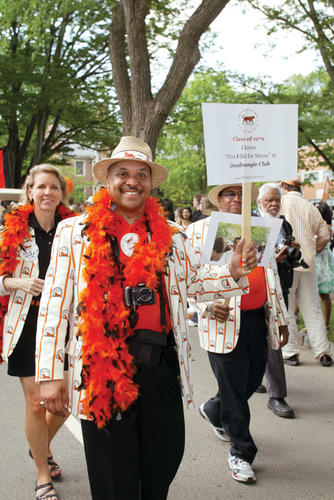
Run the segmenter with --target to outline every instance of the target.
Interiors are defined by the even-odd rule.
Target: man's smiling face
[[[142,216],[144,211],[145,202],[150,193],[151,187],[151,171],[149,166],[141,162],[133,160],[122,160],[109,168],[107,175],[107,189],[110,195],[117,206],[116,211],[121,215],[134,217],[138,216],[138,218]]]

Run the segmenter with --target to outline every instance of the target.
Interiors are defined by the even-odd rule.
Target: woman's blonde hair
[[[206,216],[210,216],[212,211],[217,211],[217,209],[210,201],[207,195],[203,195],[201,199],[202,209],[202,213]]]
[[[68,207],[68,203],[69,195],[65,178],[63,177],[58,168],[50,164],[40,164],[31,168],[27,175],[24,183],[22,187],[23,191],[20,200],[20,204],[24,205],[30,203],[29,194],[29,188],[33,187],[35,181],[36,175],[43,173],[49,174],[53,174],[59,181],[62,193],[62,203]]]

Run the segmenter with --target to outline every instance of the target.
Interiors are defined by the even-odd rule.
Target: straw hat
[[[290,180],[285,180],[281,181],[280,185],[282,186],[283,182],[284,183],[291,186],[301,187],[302,185],[302,184],[301,180],[297,178],[298,179]]]
[[[101,160],[94,164],[93,168],[94,178],[103,185],[106,185],[107,170],[112,165],[123,160],[138,161],[150,166],[151,172],[152,188],[155,188],[166,180],[168,176],[168,172],[166,168],[152,161],[152,155],[151,148],[141,139],[131,136],[123,136],[119,143],[113,151],[110,158]]]
[[[209,199],[212,204],[219,208],[219,203],[218,196],[220,192],[227,188],[232,187],[238,187],[242,188],[242,183],[233,183],[231,184],[225,184],[219,185],[215,187],[209,191],[208,196]],[[258,195],[258,189],[255,185],[251,184],[251,200],[252,202],[256,200]]]

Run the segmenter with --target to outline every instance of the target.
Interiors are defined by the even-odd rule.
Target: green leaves
[[[1,45],[0,62],[2,70],[0,76],[0,132],[2,137],[7,137],[7,144],[10,151],[11,168],[16,171],[15,184],[20,184],[21,169],[48,159],[54,154],[60,152],[71,142],[79,142],[88,146],[103,147],[109,140],[109,129],[114,128],[118,130],[115,115],[110,108],[115,102],[111,94],[112,84],[108,54],[108,19],[111,7],[115,2],[108,0],[60,0],[56,1],[44,0],[18,0],[7,2],[0,0],[1,15],[0,20]]]

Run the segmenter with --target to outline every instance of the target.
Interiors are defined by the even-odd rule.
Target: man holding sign
[[[257,450],[249,429],[250,419],[248,400],[260,384],[265,370],[267,355],[267,330],[264,310],[270,311],[274,333],[277,343],[281,348],[287,341],[288,333],[287,329],[286,310],[278,277],[270,268],[257,267],[248,276],[250,289],[248,294],[241,298],[233,298],[228,307],[223,301],[217,300],[196,305],[200,311],[199,328],[200,344],[208,353],[210,363],[218,384],[218,393],[200,406],[200,413],[203,418],[210,422],[216,435],[224,441],[231,440],[231,448],[228,461],[234,479],[241,482],[250,483],[257,481],[252,466]],[[241,214],[242,208],[242,183],[215,186],[209,193],[209,200],[222,212]],[[188,226],[187,234],[196,252],[202,254],[210,222],[210,217]],[[250,189],[252,202],[257,198],[258,190],[253,184]],[[215,270],[213,265],[207,265],[208,275]]]
[[[256,266],[255,250],[250,246],[241,264],[243,242],[239,243],[229,265],[219,269],[214,277],[208,277],[178,225],[168,222],[158,201],[150,196],[150,190],[167,179],[168,173],[163,166],[153,162],[151,149],[142,139],[124,136],[110,158],[101,160],[94,165],[94,176],[105,188],[97,192],[87,213],[58,226],[49,269],[57,269],[56,273],[49,273],[45,281],[41,302],[45,312],[39,319],[37,345],[36,377],[41,387],[41,403],[47,411],[64,416],[68,407],[81,421],[92,499],[145,500],[164,500],[182,458],[184,446],[184,423],[179,376],[187,405],[192,407],[192,391],[190,375],[190,348],[185,306],[190,294],[197,300],[215,294],[226,297],[247,293],[248,282],[245,275]],[[68,323],[70,332],[67,348],[69,355],[69,397],[62,391],[63,364],[57,360],[56,354],[64,351]],[[61,300],[54,290],[64,290]],[[49,331],[57,331],[57,335],[50,336]]]

